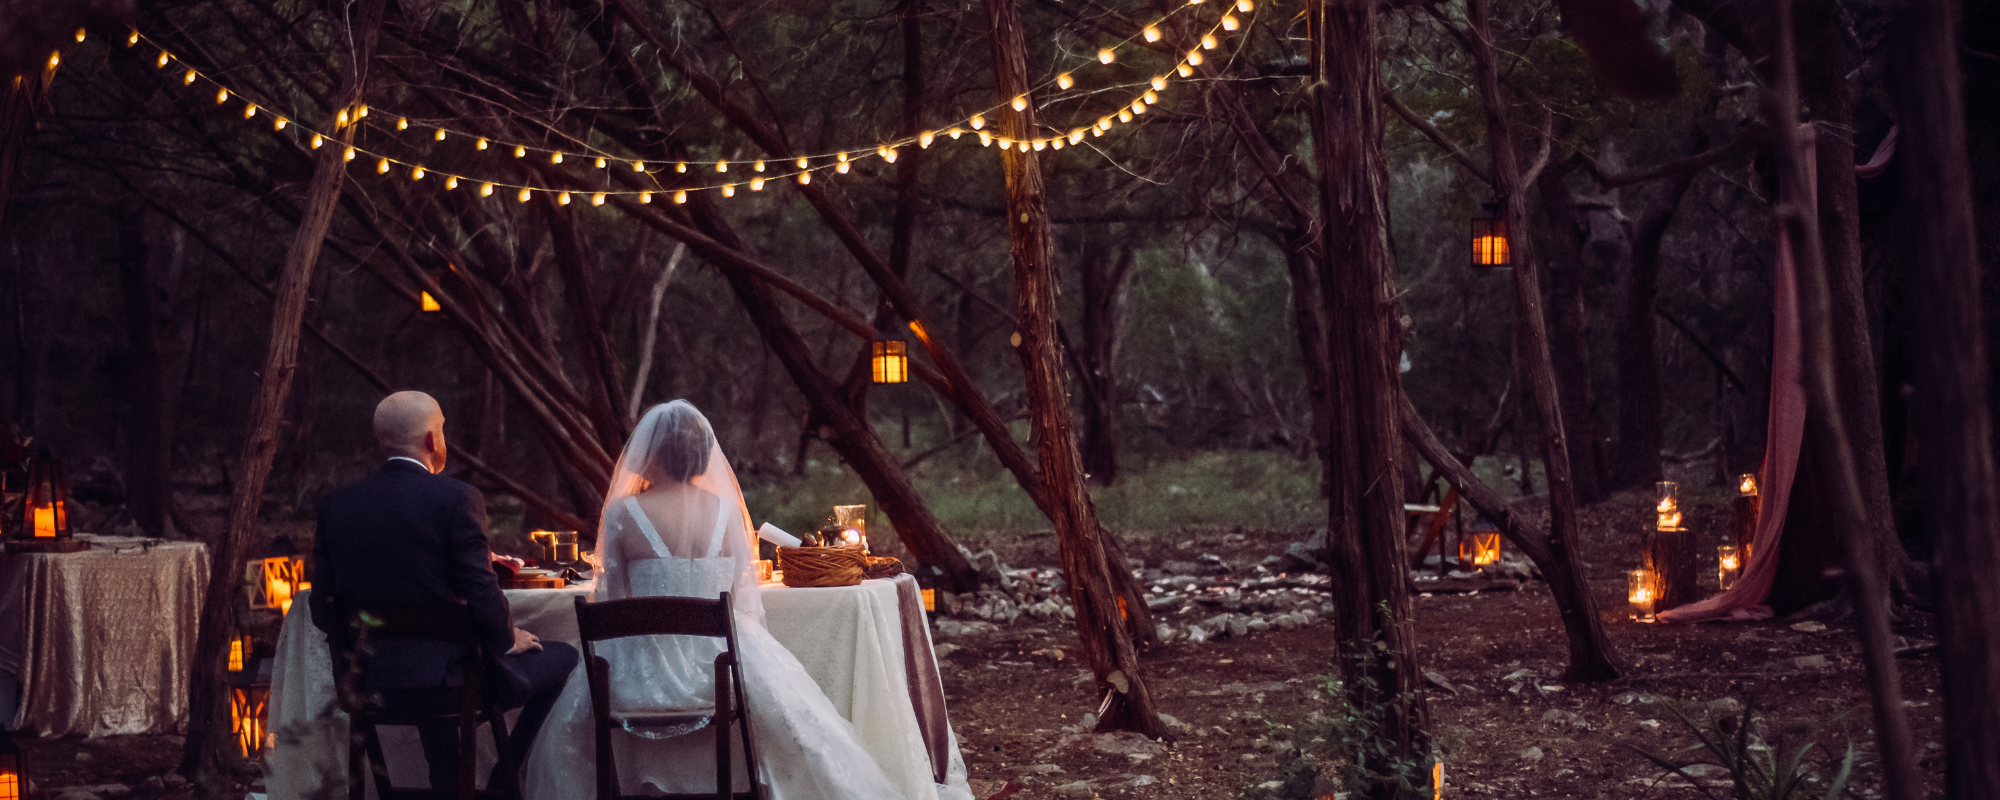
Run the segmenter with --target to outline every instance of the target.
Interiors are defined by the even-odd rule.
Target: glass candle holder
[[[1651,569],[1636,569],[1628,572],[1628,600],[1631,606],[1631,619],[1642,622],[1653,622],[1655,618],[1655,607],[1658,595],[1656,576]]]
[[[1739,476],[1738,488],[1740,496],[1749,497],[1757,496],[1760,490],[1756,474],[1752,473],[1746,473]]]
[[[1682,515],[1678,500],[1678,483],[1663,480],[1656,485],[1656,495],[1657,529],[1662,530],[1681,530]]]
[[[1723,545],[1718,547],[1718,581],[1721,591],[1727,591],[1732,588],[1741,575],[1743,564],[1743,560],[1736,545]]]
[[[834,525],[850,531],[853,535],[843,537],[843,544],[859,544],[868,552],[868,545],[866,531],[866,516],[867,506],[863,504],[834,506]]]

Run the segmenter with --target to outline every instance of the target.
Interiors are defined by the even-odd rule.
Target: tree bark
[[[1091,481],[1101,486],[1114,483],[1119,472],[1118,451],[1120,408],[1117,374],[1118,361],[1123,342],[1127,290],[1136,260],[1136,250],[1125,246],[1115,257],[1105,252],[1094,253],[1082,261],[1082,308],[1083,348],[1079,378],[1089,387],[1084,406],[1083,468]]]
[[[258,389],[249,408],[249,422],[230,507],[229,522],[213,558],[194,655],[196,680],[190,685],[190,722],[179,771],[194,780],[205,796],[219,796],[228,790],[231,731],[227,690],[219,679],[226,669],[227,643],[237,625],[235,599],[245,560],[256,532],[265,481],[276,455],[280,423],[297,360],[300,331],[312,277],[346,179],[341,146],[320,148],[308,187],[307,201],[295,237],[287,252],[274,297],[270,339]],[[348,26],[348,62],[338,96],[339,108],[351,108],[361,103],[387,0],[364,0]],[[355,126],[346,126],[336,134],[342,144],[352,143]]]
[[[1980,309],[1981,289],[1956,27],[1958,5],[1950,0],[1906,0],[1897,7],[1891,44],[1891,78],[1902,138],[1902,257],[1915,307],[1916,383],[1912,405],[1925,525],[1934,544],[1941,649],[1947,798],[2000,797],[2000,614],[2000,585],[1992,578],[2000,567],[2000,493],[1996,493],[1990,400],[1983,370],[1987,360]]]
[[[1600,443],[1593,417],[1595,394],[1592,379],[1588,329],[1589,315],[1585,292],[1586,255],[1582,243],[1588,233],[1566,183],[1567,170],[1551,168],[1542,170],[1536,179],[1537,193],[1544,208],[1556,255],[1546,259],[1548,268],[1547,307],[1551,354],[1570,452],[1570,464],[1579,504],[1596,503],[1605,496]]]
[[[1127,627],[1132,610],[1117,589],[1128,568],[1105,543],[1106,536],[1088,493],[1070,415],[1063,362],[1059,349],[1053,255],[1042,175],[1035,154],[1024,147],[1003,152],[1011,259],[1015,276],[1017,311],[1016,351],[1021,361],[1040,473],[1051,507],[1081,646],[1106,699],[1096,730],[1133,730],[1156,739],[1168,736],[1140,670],[1136,647]],[[1022,30],[1014,0],[984,0],[998,100],[1003,104],[1030,93]],[[998,112],[999,135],[1018,142],[1036,137],[1032,103],[1027,110]]]
[[[1382,123],[1377,4],[1371,0],[1320,0],[1307,8],[1313,95],[1310,111],[1321,211],[1319,273],[1331,370],[1326,389],[1329,465],[1328,548],[1342,684],[1351,710],[1367,718],[1392,759],[1412,763],[1426,755],[1428,712],[1417,654],[1404,539],[1397,410],[1402,391],[1396,370],[1402,337],[1396,318],[1387,222],[1387,162],[1381,148]],[[1362,776],[1367,796],[1384,800],[1401,796],[1400,776],[1373,769]]]
[[[1838,373],[1837,310],[1832,284],[1836,283],[1823,251],[1819,219],[1807,210],[1814,190],[1798,124],[1799,68],[1795,53],[1791,0],[1777,0],[1773,27],[1775,80],[1766,95],[1767,113],[1776,125],[1779,195],[1776,215],[1796,252],[1799,281],[1801,330],[1803,335],[1803,378],[1808,404],[1806,440],[1822,442],[1821,450],[1807,453],[1802,465],[1833,505],[1832,527],[1844,553],[1848,588],[1857,613],[1859,634],[1873,703],[1875,730],[1887,796],[1892,800],[1914,800],[1920,791],[1889,629],[1887,589],[1868,530],[1880,522],[1869,518],[1853,449],[1849,445]],[[1838,165],[1852,178],[1852,162]]]
[[[163,312],[159,298],[165,293],[155,275],[147,243],[146,217],[143,205],[131,202],[121,221],[117,264],[125,314],[127,349],[124,376],[130,403],[127,432],[126,504],[138,526],[150,536],[162,536],[167,531],[172,501],[171,445],[172,431],[166,372],[160,340]]]
[[[1644,213],[1632,232],[1632,264],[1626,280],[1623,309],[1617,335],[1619,394],[1618,466],[1612,477],[1616,488],[1643,487],[1661,480],[1660,454],[1663,448],[1663,387],[1659,364],[1654,308],[1657,302],[1662,240],[1698,170],[1690,169],[1673,176],[1663,204]]]
[[[1485,118],[1497,193],[1502,199],[1509,224],[1515,282],[1514,321],[1518,354],[1525,363],[1526,380],[1536,412],[1536,422],[1542,436],[1546,476],[1549,485],[1550,529],[1549,545],[1554,558],[1564,563],[1563,572],[1569,580],[1579,580],[1583,570],[1578,548],[1577,498],[1570,470],[1569,446],[1565,433],[1542,304],[1539,265],[1534,254],[1520,170],[1508,124],[1505,99],[1501,92],[1485,0],[1467,0],[1472,29],[1468,38]],[[1577,649],[1585,643],[1573,638],[1568,680],[1583,682],[1613,680],[1620,673],[1607,647]],[[1517,434],[1526,426],[1516,425]]]

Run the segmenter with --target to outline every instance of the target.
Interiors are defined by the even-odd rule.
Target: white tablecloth
[[[209,577],[209,557],[203,544],[186,542],[145,542],[135,538],[77,535],[95,545],[92,550],[60,554],[17,553],[0,557],[0,681],[19,680],[23,686],[16,715],[0,724],[43,736],[178,733],[185,726],[191,665],[202,601]]]
[[[884,580],[851,587],[803,589],[769,586],[762,593],[772,635],[796,655],[838,710],[853,723],[863,746],[910,800],[936,800],[940,797],[909,693],[895,582]],[[278,646],[267,726],[276,742],[267,760],[267,786],[271,800],[288,800],[345,794],[347,720],[335,707],[325,637],[311,623],[303,602],[295,602],[295,611],[286,618]],[[516,625],[547,640],[578,644],[572,597],[589,590],[581,587],[562,590],[508,590]],[[383,728],[381,732],[393,779],[398,786],[425,784],[424,767],[414,730]],[[951,747],[950,796],[967,797],[964,768],[954,742]],[[482,734],[480,775],[492,761],[490,739]],[[711,775],[712,762],[698,761],[687,767]],[[550,749],[537,744],[536,756]]]

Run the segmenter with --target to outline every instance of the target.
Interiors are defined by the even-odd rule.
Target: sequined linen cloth
[[[181,733],[187,721],[188,689],[200,609],[210,569],[207,549],[199,543],[165,542],[147,546],[139,539],[78,535],[96,545],[91,551],[63,554],[16,554],[0,556],[0,680],[14,678],[22,683],[21,702],[10,727],[42,736]]]

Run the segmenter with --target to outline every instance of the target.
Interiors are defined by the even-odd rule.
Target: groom
[[[388,460],[374,473],[325,497],[319,509],[310,609],[315,626],[331,634],[342,623],[337,609],[380,606],[461,604],[471,607],[476,634],[489,651],[497,654],[501,674],[487,684],[505,708],[523,708],[510,736],[513,752],[522,761],[579,658],[575,648],[560,642],[542,643],[534,635],[512,626],[510,607],[491,568],[483,496],[470,485],[436,474],[445,466],[444,416],[435,400],[422,392],[406,391],[390,395],[377,406],[374,418],[375,437]],[[419,641],[380,641],[364,665],[367,687],[381,696],[385,710],[400,713],[455,713],[466,666],[457,645]],[[432,788],[455,790],[458,776],[456,727],[444,723],[419,728]]]

